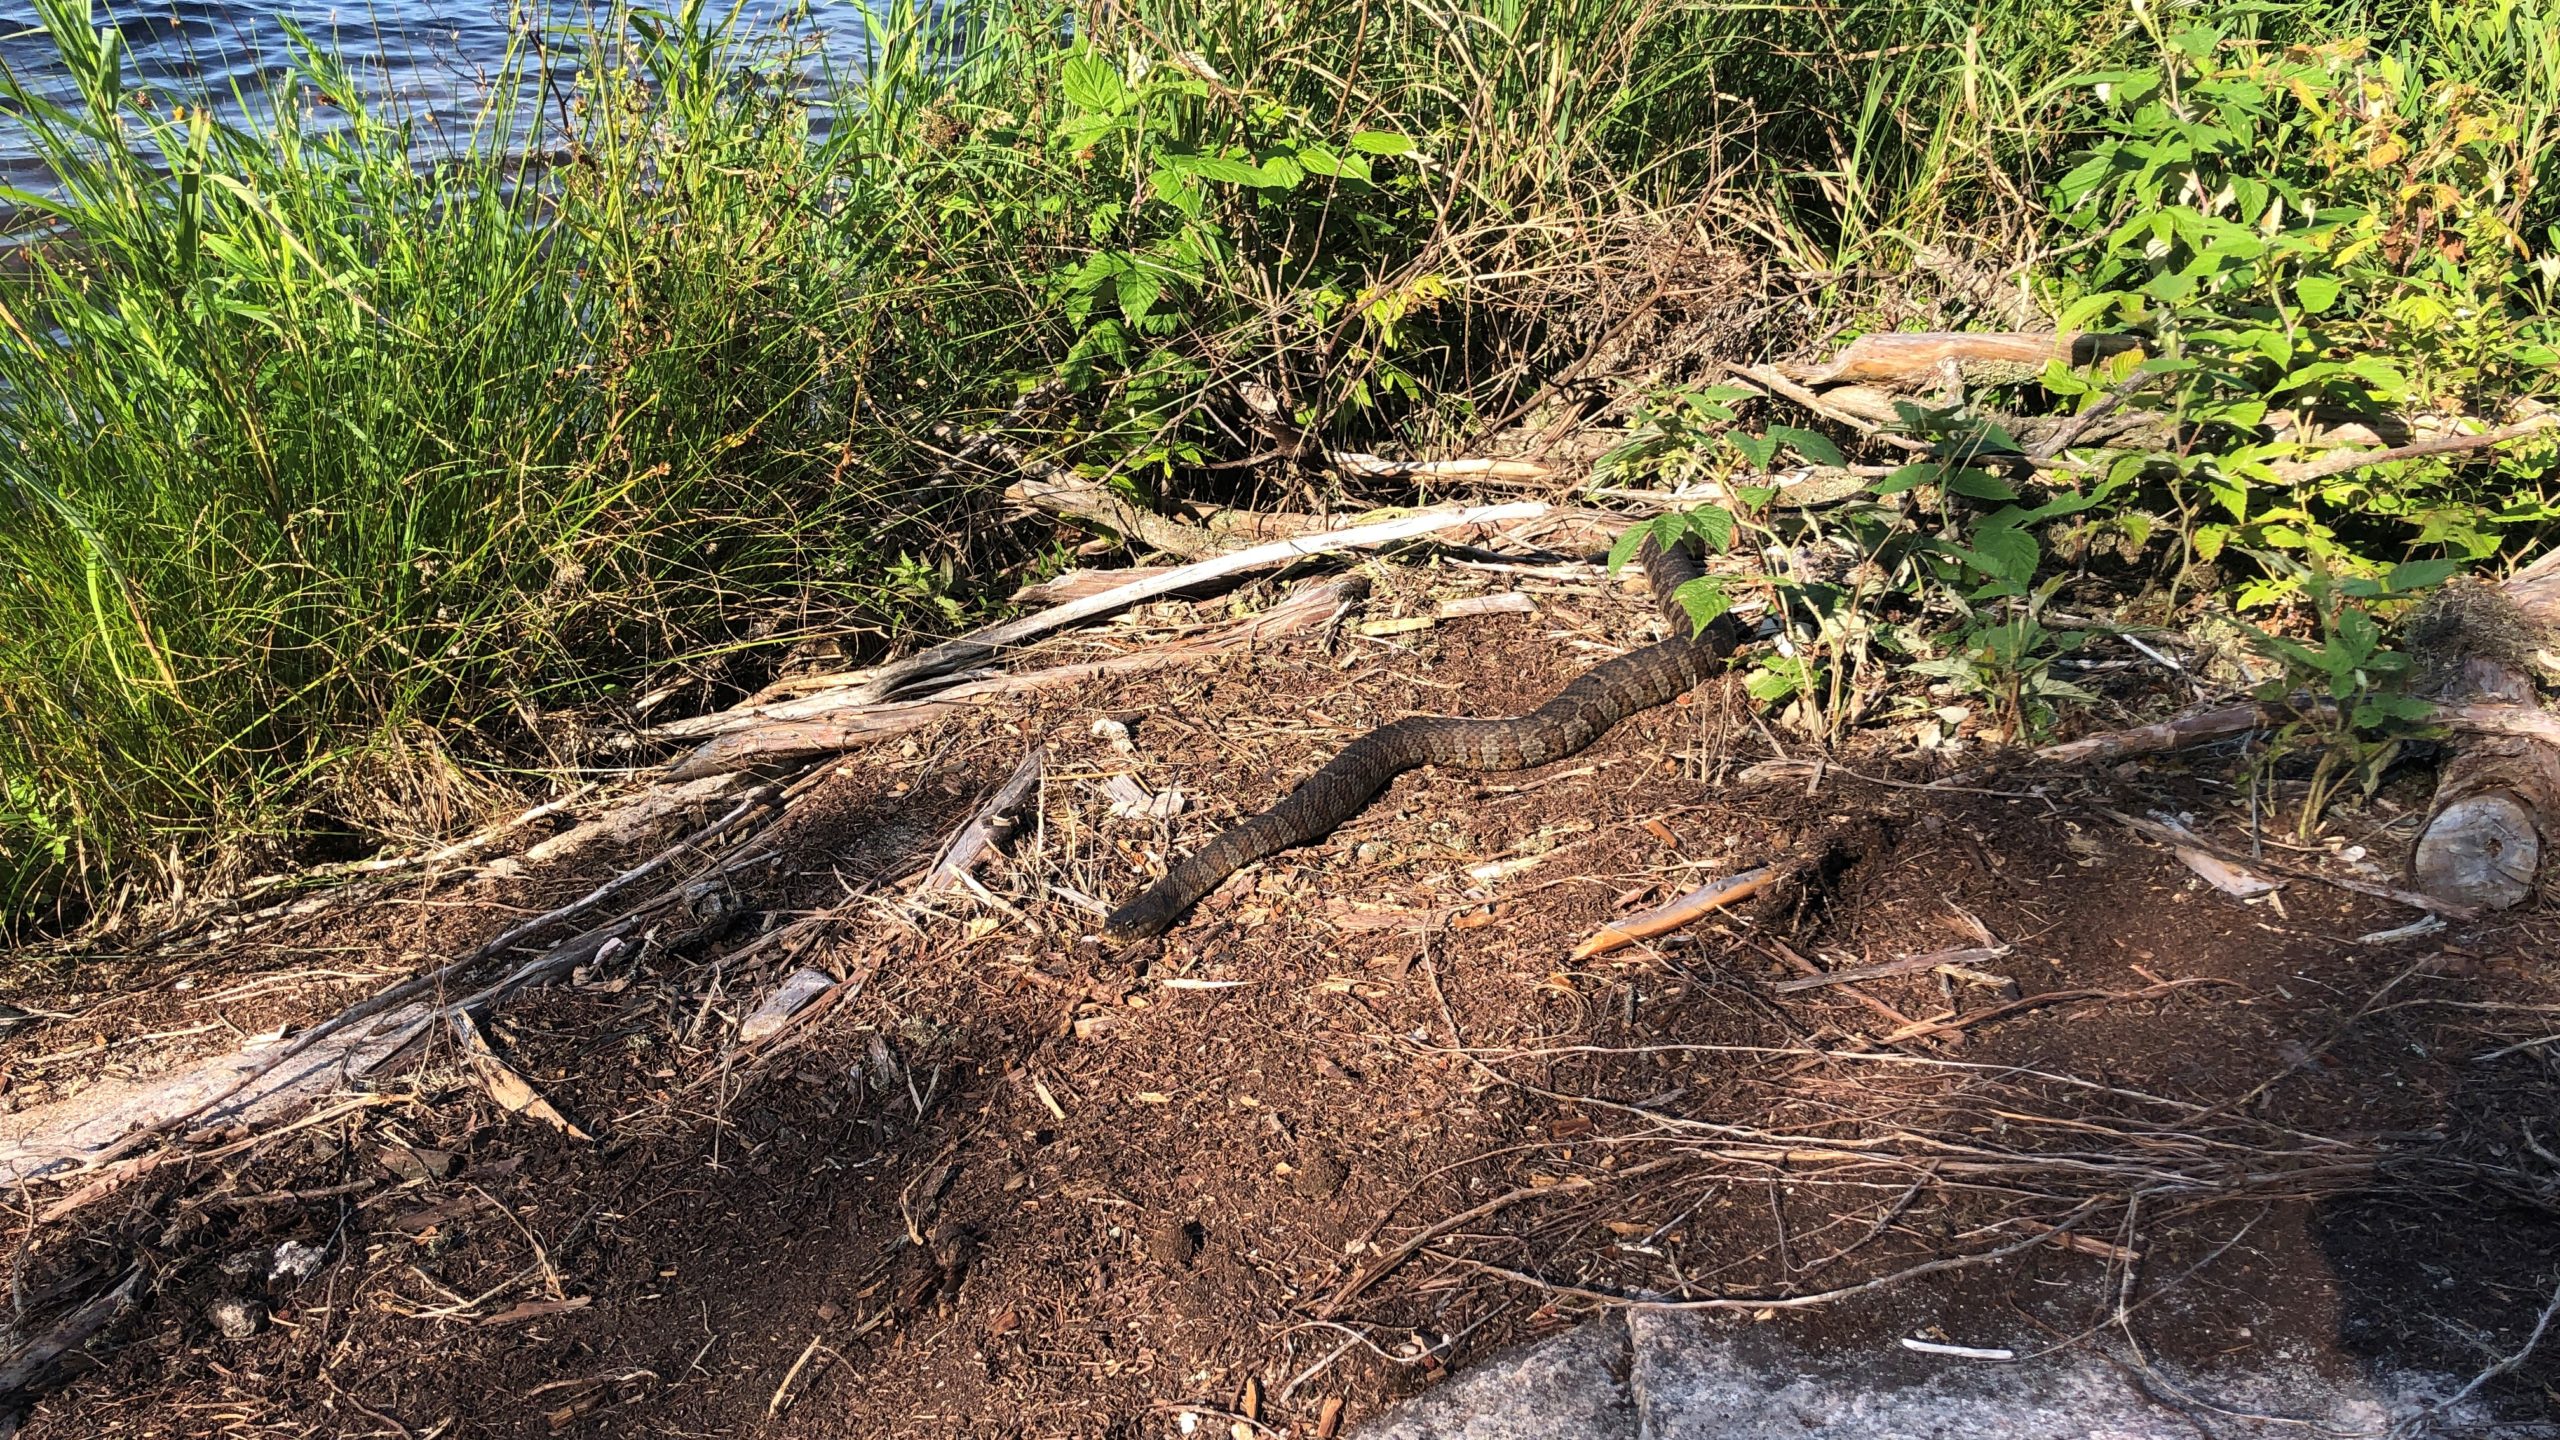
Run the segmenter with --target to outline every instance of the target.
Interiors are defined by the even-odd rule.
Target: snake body
[[[1553,698],[1528,715],[1494,719],[1421,716],[1393,721],[1356,740],[1274,805],[1222,832],[1103,922],[1105,937],[1122,943],[1161,934],[1234,872],[1271,854],[1321,838],[1358,813],[1399,774],[1428,764],[1491,772],[1533,767],[1576,754],[1625,717],[1669,702],[1692,688],[1733,650],[1737,633],[1729,617],[1720,617],[1698,634],[1674,595],[1680,585],[1703,574],[1697,559],[1684,544],[1664,548],[1648,538],[1637,552],[1674,637],[1601,664],[1575,679]]]

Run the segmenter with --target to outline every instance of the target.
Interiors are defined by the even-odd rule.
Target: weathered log
[[[2033,380],[2054,359],[2079,368],[2138,346],[2138,340],[2129,336],[2035,332],[1878,332],[1859,337],[1826,364],[1777,367],[1791,379],[1808,386],[1926,381],[1954,363],[1971,382]]]
[[[2430,895],[2486,909],[2509,908],[2532,896],[2546,841],[2560,824],[2560,719],[2539,706],[2534,670],[2549,668],[2550,637],[2560,633],[2560,550],[2554,550],[2498,586],[2454,584],[2413,623],[2412,648],[2428,665],[2427,684],[2449,719],[2495,715],[2506,721],[2493,729],[2472,725],[2442,768],[2429,817],[2414,850],[2411,869],[2418,888]]]

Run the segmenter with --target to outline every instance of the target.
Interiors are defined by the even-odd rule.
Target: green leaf
[[[1381,131],[1361,131],[1353,134],[1348,140],[1352,148],[1370,154],[1393,157],[1413,152],[1417,147],[1413,140],[1401,134]]]
[[[1942,466],[1926,462],[1916,462],[1900,467],[1876,482],[1871,488],[1877,495],[1891,495],[1905,492],[1925,484],[1936,483],[1942,472]]]
[[[1702,576],[1683,583],[1674,591],[1673,598],[1688,615],[1694,628],[1693,633],[1703,633],[1707,627],[1731,609],[1734,602],[1721,577]]]
[[[1770,437],[1736,433],[1728,437],[1750,462],[1753,468],[1764,471],[1770,468],[1779,447],[1779,441]]]
[[[1221,156],[1194,154],[1166,154],[1162,162],[1166,168],[1211,181],[1259,187],[1274,184],[1274,180],[1260,167],[1249,162]]]
[[[2307,275],[2295,281],[2294,292],[2297,302],[2307,314],[2323,314],[2336,303],[2344,288],[2341,281],[2331,276]]]
[[[1088,53],[1073,56],[1066,61],[1062,73],[1064,94],[1068,102],[1086,111],[1117,112],[1126,100],[1128,92],[1119,74],[1110,62],[1096,55]]]
[[[1707,506],[1687,512],[1681,517],[1687,532],[1697,537],[1709,552],[1720,552],[1729,545],[1735,529],[1735,520],[1731,513],[1718,506]]]
[[[1944,479],[1943,486],[1951,493],[1977,499],[1996,501],[2011,501],[2017,498],[2016,491],[2007,482],[1985,471],[1967,468],[1955,472]]]
[[[1806,688],[1809,680],[1803,660],[1791,657],[1770,656],[1761,660],[1755,669],[1745,680],[1745,688],[1754,699],[1766,704],[1791,696]]]
[[[2386,584],[2391,591],[2404,593],[2428,589],[2444,582],[2461,568],[2461,562],[2452,558],[2404,562],[2394,566],[2388,574]]]
[[[2023,530],[2006,526],[1983,526],[1972,535],[1973,550],[1983,563],[1979,567],[1992,577],[2021,587],[2031,580],[2040,558],[2040,548],[2034,536]]]
[[[1624,530],[1612,547],[1607,559],[1607,567],[1612,573],[1622,567],[1648,537],[1653,537],[1660,543],[1673,543],[1679,536],[1680,517],[1675,514],[1657,517]]]
[[[1846,464],[1845,458],[1833,442],[1819,433],[1798,427],[1783,425],[1771,425],[1768,431],[1768,439],[1784,442],[1817,464],[1835,466]],[[1768,462],[1760,461],[1764,468]]]

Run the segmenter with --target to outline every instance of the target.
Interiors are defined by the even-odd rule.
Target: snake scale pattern
[[[1494,719],[1417,716],[1393,721],[1356,740],[1274,805],[1221,833],[1104,921],[1104,937],[1125,943],[1161,934],[1236,871],[1272,854],[1319,839],[1353,817],[1402,772],[1431,765],[1486,771],[1525,769],[1572,756],[1629,715],[1667,703],[1695,686],[1733,651],[1738,636],[1730,617],[1720,617],[1699,634],[1673,596],[1680,585],[1704,573],[1686,544],[1664,548],[1648,538],[1637,553],[1674,637],[1601,664],[1575,679],[1553,698],[1528,715]]]

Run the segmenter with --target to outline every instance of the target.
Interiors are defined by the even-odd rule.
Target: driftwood
[[[1541,502],[1516,502],[1499,505],[1429,510],[1377,524],[1281,540],[1197,562],[1110,591],[977,631],[875,671],[869,679],[842,692],[838,698],[851,705],[882,701],[915,684],[986,659],[1023,640],[1177,591],[1233,575],[1283,566],[1313,555],[1378,546],[1447,530],[1538,518],[1548,511]]]
[[[1267,612],[1220,631],[1101,660],[987,678],[948,687],[926,698],[836,707],[816,719],[775,718],[752,723],[709,741],[677,763],[669,778],[681,779],[836,752],[881,737],[903,733],[976,706],[1060,686],[1087,683],[1108,676],[1162,668],[1328,623],[1367,592],[1366,579],[1348,575],[1307,585]]]
[[[73,1355],[138,1302],[146,1275],[138,1265],[110,1287],[68,1309],[42,1332],[28,1337],[0,1356],[0,1435],[14,1430],[20,1407],[31,1393],[55,1379]]]
[[[684,901],[703,882],[653,892],[613,917],[544,949],[459,999],[445,999],[452,990],[561,926],[590,915],[768,808],[778,793],[768,786],[750,793],[727,813],[660,854],[606,881],[570,903],[520,923],[457,960],[386,987],[288,1041],[271,1036],[144,1082],[104,1081],[60,1102],[0,1118],[0,1183],[86,1178],[88,1183],[39,1212],[45,1224],[113,1192],[122,1183],[187,1150],[181,1146],[140,1153],[157,1141],[187,1141],[242,1128],[258,1133],[308,1112],[316,1102],[379,1071],[452,1015],[475,1013],[518,990],[564,974]],[[766,855],[752,842],[708,869],[713,883]]]
[[[2049,332],[1947,332],[1879,333],[1859,337],[1826,364],[1776,367],[1791,380],[1814,387],[1853,383],[1925,382],[1954,364],[1970,379],[1990,370],[2020,380],[2033,378],[2055,359],[2080,368],[2139,346],[2133,337],[2084,334],[2064,336]]]

